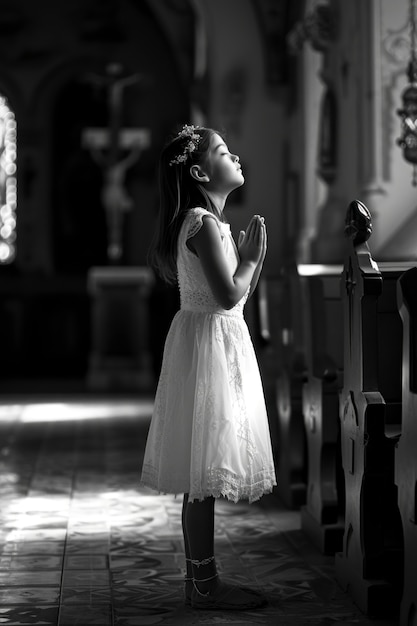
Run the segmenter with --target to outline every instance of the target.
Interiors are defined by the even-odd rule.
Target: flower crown
[[[169,166],[186,162],[190,154],[196,149],[201,138],[199,134],[194,132],[199,127],[191,125],[184,125],[182,129],[177,136],[179,138],[189,138],[189,140],[186,144],[181,154],[175,157],[169,162]]]

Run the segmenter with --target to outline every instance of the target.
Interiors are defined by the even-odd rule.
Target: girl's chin
[[[245,181],[244,176],[243,178],[243,174],[240,178],[242,179],[238,182],[237,180],[236,183],[234,185],[230,187],[230,189],[228,193],[230,193],[235,190],[242,186],[244,186],[243,185]]]

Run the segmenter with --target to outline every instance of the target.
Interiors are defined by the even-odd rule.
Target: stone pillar
[[[341,263],[344,246],[343,224],[346,208],[352,200],[359,199],[368,207],[373,217],[374,223],[381,208],[381,202],[386,194],[383,175],[383,156],[384,152],[382,126],[383,101],[381,79],[381,0],[365,0],[359,3],[344,3],[339,0],[330,0],[327,6],[328,21],[333,27],[322,47],[322,65],[319,75],[324,87],[322,105],[320,113],[318,150],[316,171],[325,188],[325,198],[315,210],[316,225],[314,238],[311,243],[311,261],[318,263]]]
[[[368,208],[373,218],[374,225],[381,202],[381,197],[385,195],[383,183],[383,118],[382,113],[383,105],[382,101],[381,38],[381,0],[370,0],[358,4],[360,14],[359,21],[363,25],[364,31],[360,40],[362,69],[360,76],[361,82],[358,97],[360,103],[363,137],[358,154],[364,178],[361,180],[360,199]]]

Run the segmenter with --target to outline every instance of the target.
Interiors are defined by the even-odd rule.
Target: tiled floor
[[[372,621],[362,616],[334,581],[332,558],[320,555],[299,530],[299,514],[283,509],[274,496],[265,498],[258,504],[233,504],[221,501],[217,503],[216,543],[219,567],[224,577],[263,589],[269,601],[267,608],[253,612],[198,612],[184,606],[182,592],[184,561],[180,521],[181,498],[157,495],[138,486],[140,467],[151,407],[150,401],[88,400],[74,397],[27,404],[9,401],[0,407],[0,624],[89,625],[109,626],[216,624],[273,624],[279,626],[378,625],[393,626],[393,621]]]

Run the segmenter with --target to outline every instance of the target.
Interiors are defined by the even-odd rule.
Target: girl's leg
[[[193,573],[191,561],[191,557],[189,545],[188,537],[186,529],[186,511],[188,503],[188,493],[185,493],[183,498],[182,517],[182,527],[184,543],[184,549],[186,561],[186,581],[192,581],[193,577]]]
[[[217,577],[216,563],[214,557],[214,510],[215,500],[212,496],[202,501],[188,502],[188,494],[184,494],[182,520],[187,571],[187,576],[185,593],[189,603],[195,608],[228,609],[238,610],[259,608],[265,604],[264,598],[258,593],[246,588],[237,587],[220,581]],[[193,603],[192,596],[193,584],[200,597],[197,607]]]
[[[196,582],[197,587],[200,592],[204,594],[214,589],[217,584],[217,574],[216,565],[214,557],[214,510],[215,500],[213,497],[209,497],[202,501],[195,501],[190,504],[184,495],[183,514],[183,527],[186,557],[192,560],[187,562],[187,577],[190,570],[188,566],[192,565],[192,576]],[[187,550],[189,554],[187,557]]]

